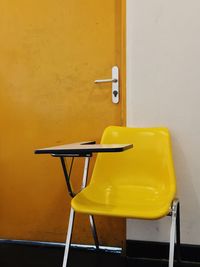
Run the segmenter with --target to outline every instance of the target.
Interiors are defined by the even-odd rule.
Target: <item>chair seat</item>
[[[95,183],[92,183],[84,189],[72,199],[71,205],[75,211],[88,214],[95,215],[102,215],[122,217],[130,218],[147,219],[158,219],[166,215],[170,212],[171,208],[168,204],[172,202],[171,196],[166,192],[166,194],[162,191],[157,189],[150,186],[139,186],[121,185],[117,186],[101,185],[101,187],[95,185]]]

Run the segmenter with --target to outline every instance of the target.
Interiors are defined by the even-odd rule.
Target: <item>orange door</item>
[[[124,44],[125,6],[125,0],[52,0],[34,1],[15,0],[11,1],[4,0],[0,2],[0,85],[1,146],[0,159],[1,180],[0,195],[0,238],[51,241],[64,241],[66,233],[68,220],[70,199],[67,195],[67,191],[59,160],[51,157],[34,155],[34,150],[38,148],[69,143],[74,141],[89,140],[99,141],[103,129],[108,125],[121,125],[126,122],[124,118],[125,98],[125,48]],[[97,218],[97,228],[100,234],[100,239],[103,244],[120,245],[124,237],[124,220]],[[94,80],[98,79],[111,78],[112,67],[116,65],[120,68],[120,101],[117,105],[112,103],[111,83],[94,84]],[[74,238],[74,242],[91,242],[88,220],[84,216],[77,220],[79,227]],[[76,189],[80,185],[81,176],[82,160],[75,162],[75,170],[72,176]]]

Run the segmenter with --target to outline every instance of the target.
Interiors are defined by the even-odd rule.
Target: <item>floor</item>
[[[0,267],[38,267],[62,267],[63,248],[61,247],[32,246],[28,245],[4,244],[0,244]],[[105,267],[109,266],[122,267],[164,267],[168,265],[167,260],[144,259],[144,258],[137,259],[129,258],[122,256],[118,253],[103,251],[97,252],[93,250],[77,249],[72,248],[70,252],[69,264],[68,267],[76,267],[80,266],[95,267]],[[183,262],[185,263],[179,264],[175,263],[175,267],[194,267],[192,266],[200,267],[200,263]]]

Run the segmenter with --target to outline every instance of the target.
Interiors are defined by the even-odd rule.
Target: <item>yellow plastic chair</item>
[[[170,236],[169,263],[169,267],[173,267],[174,257],[175,232],[176,236],[178,259],[180,259],[179,249],[180,247],[180,230],[179,201],[175,199],[176,191],[176,180],[174,171],[169,131],[165,128],[131,128],[114,126],[110,126],[104,131],[101,142],[103,144],[125,144],[129,143],[133,144],[134,148],[120,153],[98,153],[91,180],[88,186],[79,193],[72,199],[71,206],[71,211],[63,265],[66,267],[73,225],[74,211],[90,215],[90,221],[93,228],[93,233],[95,242],[97,249],[99,246],[98,239],[94,222],[92,215],[102,215],[151,220],[158,219],[168,215],[172,217]]]

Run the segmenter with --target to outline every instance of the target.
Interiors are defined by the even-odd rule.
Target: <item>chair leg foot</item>
[[[72,208],[71,207],[70,214],[68,228],[68,230],[66,239],[65,248],[63,262],[62,267],[66,267],[67,266],[69,251],[69,249],[71,241],[72,234],[74,221],[75,213],[74,209]]]
[[[95,244],[97,251],[99,248],[99,244],[97,232],[95,223],[94,218],[92,215],[89,215],[89,218],[92,232]]]

